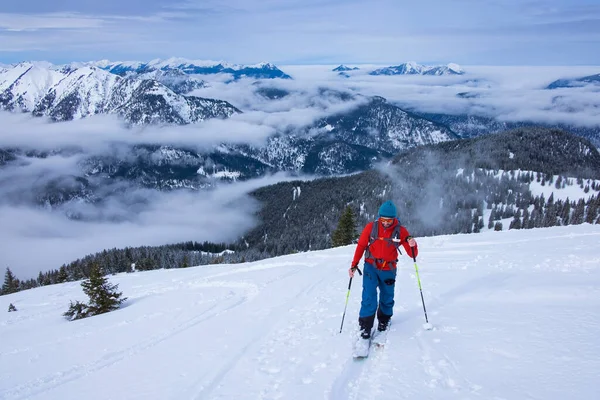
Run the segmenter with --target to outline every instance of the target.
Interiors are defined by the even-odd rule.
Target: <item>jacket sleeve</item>
[[[401,243],[403,246],[405,250],[407,255],[412,258],[413,256],[411,248],[408,244],[407,239],[410,235],[406,228],[403,225],[400,230],[400,235]],[[417,244],[414,248],[414,256],[415,258],[418,254],[418,246]]]
[[[365,227],[362,232],[358,241],[357,245],[351,265],[358,265],[369,243],[371,231],[372,231],[373,222],[369,222]]]

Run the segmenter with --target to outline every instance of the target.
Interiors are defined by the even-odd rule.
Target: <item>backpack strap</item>
[[[399,253],[402,254],[399,248],[400,244],[400,222],[396,219],[397,223],[392,234],[391,238],[387,238],[379,237],[378,230],[379,223],[379,219],[376,219],[373,223],[368,245],[367,246],[365,259],[373,259],[378,263],[384,265],[393,262],[385,260],[376,258],[374,258],[370,250],[371,245],[377,240],[384,240],[390,245],[394,246]],[[398,261],[395,259],[394,263]]]

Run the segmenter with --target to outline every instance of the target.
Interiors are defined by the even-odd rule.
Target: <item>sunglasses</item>
[[[395,218],[379,218],[382,223],[392,223],[394,219]]]

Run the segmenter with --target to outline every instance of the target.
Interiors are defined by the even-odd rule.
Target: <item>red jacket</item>
[[[381,223],[377,222],[379,224],[378,231],[379,238],[374,240],[369,249],[372,257],[386,261],[376,263],[375,260],[367,258],[364,260],[373,264],[378,268],[386,270],[396,267],[396,261],[398,258],[397,243],[386,240],[380,238],[391,238],[395,228],[399,223],[396,218],[393,223],[389,228],[385,229]],[[376,222],[369,222],[362,231],[357,245],[352,263],[352,265],[358,265],[369,243],[373,225]],[[405,226],[400,226],[400,242],[403,246],[407,254],[412,257],[412,252],[411,248],[406,240],[410,235]],[[418,256],[418,247],[414,246],[414,256]]]

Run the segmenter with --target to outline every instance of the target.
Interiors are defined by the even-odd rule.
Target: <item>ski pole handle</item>
[[[356,270],[359,274],[360,275],[362,276],[362,273],[359,267],[358,266],[355,266],[351,267],[351,270]]]

